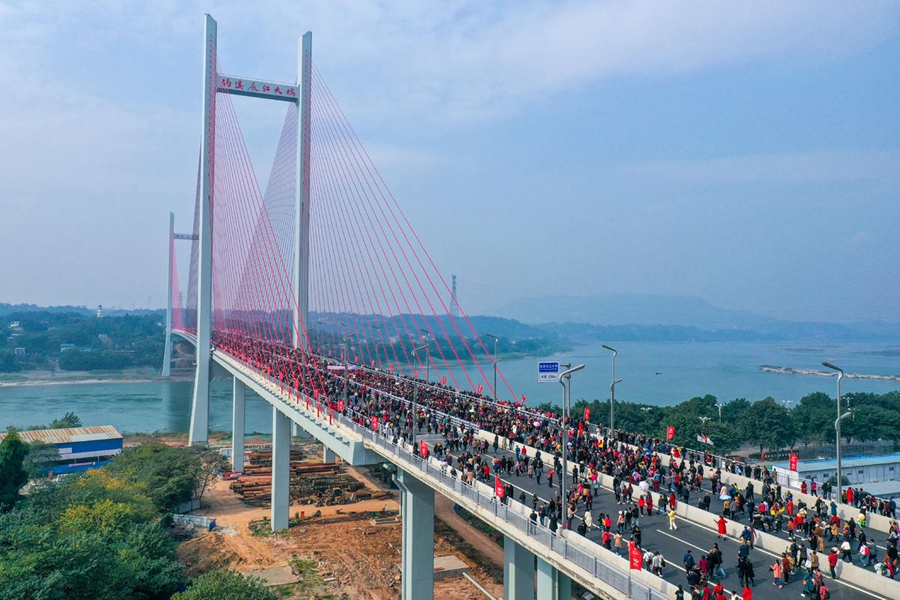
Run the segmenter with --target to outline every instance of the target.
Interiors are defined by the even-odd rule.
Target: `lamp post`
[[[842,481],[841,458],[841,420],[851,413],[841,414],[841,381],[845,374],[842,369],[828,362],[823,361],[822,365],[838,372],[837,381],[837,418],[835,422],[836,438],[836,455],[837,471],[836,475],[837,495],[837,501],[839,504],[842,500]]]
[[[497,347],[499,339],[497,336],[490,334],[484,334],[494,340],[494,349],[492,357],[493,373],[493,392],[494,402],[497,403],[497,363],[503,359],[497,359]]]
[[[716,403],[715,405],[718,409],[719,423],[723,422],[722,421],[722,410],[725,406],[725,404],[723,403]]]
[[[345,381],[343,398],[345,407],[347,404],[349,381],[349,346],[346,342],[357,335],[357,331],[345,336],[340,340],[344,351],[344,375]]]
[[[411,428],[411,436],[413,452],[417,452],[416,447],[416,436],[417,414],[417,394],[419,385],[418,382],[418,378],[414,378],[413,402],[412,400],[413,410]],[[412,355],[417,358],[417,352],[424,349],[427,353],[428,344],[424,344],[424,345],[417,347],[412,350]]]
[[[425,363],[426,369],[426,381],[430,381],[430,360],[429,345],[427,342],[424,346],[426,355],[426,359]],[[433,337],[429,331],[425,329],[420,328],[420,332],[425,334],[424,338],[427,336]]]
[[[583,364],[570,368],[560,374],[559,381],[563,388],[563,426],[562,455],[561,496],[564,502],[566,499],[567,456],[568,436],[568,417],[569,407],[571,400],[571,374],[584,368],[586,364]]]
[[[615,362],[617,354],[617,350],[607,345],[603,344],[603,348],[612,352],[612,374],[611,381],[613,382],[610,387],[611,396],[610,397],[610,423],[609,427],[610,431],[610,438],[614,437],[615,424],[614,419],[614,405],[615,401],[614,390],[616,381],[615,374]]]

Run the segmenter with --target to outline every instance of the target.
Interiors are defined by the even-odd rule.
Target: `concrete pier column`
[[[571,579],[547,562],[538,557],[537,562],[537,600],[571,600]]]
[[[290,421],[288,417],[273,407],[273,441],[271,503],[271,522],[273,531],[287,529],[289,525],[289,517],[290,499],[289,494],[290,472]]]
[[[333,463],[336,459],[334,451],[333,451],[326,446],[323,446],[323,463]]]
[[[504,540],[504,600],[535,599],[535,555],[512,539],[507,536]]]
[[[394,478],[401,491],[402,537],[402,600],[434,600],[434,491],[429,487],[405,471],[399,470]]]
[[[246,386],[244,382],[235,377],[233,378],[233,415],[232,438],[232,470],[242,472],[244,467],[245,414]]]

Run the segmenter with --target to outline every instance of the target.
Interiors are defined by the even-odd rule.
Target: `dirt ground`
[[[377,525],[371,521],[371,512],[395,514],[399,509],[395,494],[393,499],[373,500],[338,506],[291,506],[291,518],[304,511],[307,519],[284,534],[255,536],[250,533],[249,523],[270,516],[270,509],[247,507],[240,497],[230,491],[228,482],[220,481],[203,497],[210,507],[194,513],[216,518],[217,530],[183,543],[179,550],[179,556],[189,575],[195,576],[207,571],[228,568],[244,571],[283,566],[307,560],[316,565],[316,576],[290,588],[290,598],[340,598],[344,600],[392,600],[400,597],[401,526],[399,522]],[[437,556],[454,555],[470,566],[470,575],[496,597],[502,597],[503,550],[492,540],[455,514],[452,502],[436,494],[435,551]],[[460,576],[442,579],[435,583],[435,596],[445,600],[476,600],[486,598],[472,583]],[[348,472],[364,481],[369,488],[384,489],[382,485],[349,468]],[[318,509],[322,516],[310,518]]]

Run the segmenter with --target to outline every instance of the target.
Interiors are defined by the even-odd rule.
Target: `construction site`
[[[391,600],[400,598],[401,527],[397,490],[391,488],[389,475],[378,464],[358,469],[338,462],[322,463],[322,445],[312,442],[291,446],[291,517],[289,530],[271,535],[268,522],[271,493],[271,451],[262,445],[246,455],[243,473],[226,473],[204,497],[204,506],[191,514],[215,519],[215,528],[180,544],[179,557],[192,577],[211,570],[230,569],[264,579],[284,597],[298,599]],[[471,600],[502,597],[503,551],[496,541],[457,515],[450,500],[435,494],[435,596],[447,600]]]

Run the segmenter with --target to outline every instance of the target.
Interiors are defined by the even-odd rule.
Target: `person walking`
[[[669,525],[669,530],[677,530],[676,519],[676,512],[674,509],[670,508],[667,513]]]
[[[716,521],[717,525],[717,537],[723,539],[727,539],[727,521],[725,518],[724,514]]]
[[[836,568],[839,560],[838,552],[838,548],[833,548],[830,553],[828,557],[828,562],[831,576],[834,580],[838,579],[836,572]]]
[[[768,568],[773,574],[774,582],[773,580],[773,585],[776,585],[779,589],[783,588],[782,579],[783,566],[780,558],[776,559],[773,565]]]

